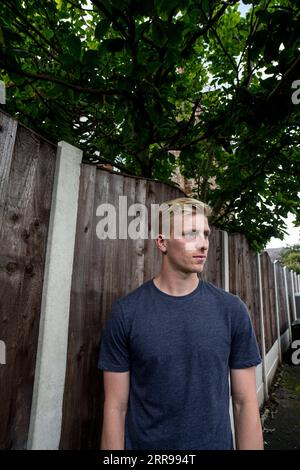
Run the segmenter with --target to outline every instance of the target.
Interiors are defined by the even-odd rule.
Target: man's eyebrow
[[[196,230],[193,228],[189,229],[187,229],[182,232],[184,234],[190,233],[199,232],[199,230]],[[209,235],[211,234],[211,230],[209,228],[208,230],[204,230],[204,234],[208,234]]]

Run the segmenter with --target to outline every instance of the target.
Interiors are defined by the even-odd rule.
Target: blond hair
[[[161,203],[159,213],[159,233],[162,233],[163,219],[167,214],[170,218],[170,222],[173,223],[174,214],[182,214],[186,215],[195,213],[197,211],[204,215],[205,217],[209,218],[212,214],[212,209],[205,203],[194,198],[187,197],[183,197],[165,201]]]
[[[181,198],[177,198],[172,200],[164,201],[162,204],[169,206],[169,208],[161,212],[172,212],[173,209],[175,213],[176,212],[179,211],[178,212],[182,211],[182,209],[186,210],[189,212],[191,212],[197,208],[202,209],[203,213],[206,217],[210,217],[212,213],[212,209],[205,203],[201,201],[194,198],[188,197],[183,197]]]

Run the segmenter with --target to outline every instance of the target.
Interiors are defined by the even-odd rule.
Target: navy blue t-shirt
[[[240,298],[202,280],[194,291],[189,294],[181,296],[173,296],[163,292],[150,280],[113,304],[112,310],[105,327],[102,339],[98,367],[103,370],[119,372],[130,371],[130,390],[128,407],[125,424],[125,449],[172,450],[233,449],[229,409],[229,387],[228,376],[230,368],[239,369],[258,365],[261,360],[254,332],[247,308]]]

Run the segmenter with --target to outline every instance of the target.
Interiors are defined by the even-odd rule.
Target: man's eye
[[[195,238],[196,236],[196,232],[190,232],[184,235],[186,239],[187,238]]]

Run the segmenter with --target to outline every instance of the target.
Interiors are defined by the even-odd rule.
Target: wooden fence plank
[[[17,127],[18,124],[16,120],[13,119],[9,116],[1,112],[0,115],[0,234],[2,229],[4,219],[3,214],[5,209],[6,197],[9,181],[9,176],[10,172],[14,146],[16,137]]]
[[[223,288],[223,261],[222,252],[223,246],[222,233],[220,230],[216,230],[212,225],[211,227],[210,244],[209,246],[208,255],[203,273],[203,278],[208,282],[210,282],[219,287]]]

